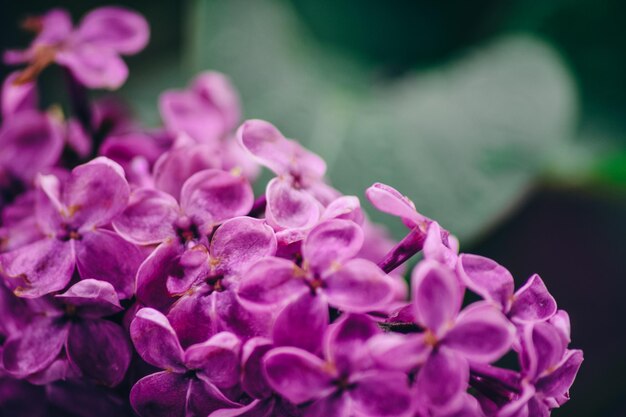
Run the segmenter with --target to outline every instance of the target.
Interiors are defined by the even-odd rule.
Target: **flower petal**
[[[580,350],[569,350],[565,355],[562,361],[547,375],[539,379],[535,385],[537,390],[547,397],[555,397],[561,406],[568,398],[568,390],[572,385],[583,360],[583,352]]]
[[[366,196],[371,203],[379,210],[388,214],[399,217],[411,228],[417,225],[422,225],[428,223],[429,219],[417,212],[414,203],[407,197],[402,194],[392,187],[381,183],[375,183],[366,190]]]
[[[124,176],[124,172],[120,165],[105,157],[99,157],[72,170],[71,177],[64,188],[62,199],[68,210],[67,214],[73,225],[81,230],[89,230],[96,226],[103,226],[109,223],[112,219],[123,211],[128,203],[130,191],[129,186]]]
[[[350,417],[351,415],[352,407],[349,396],[345,395],[340,392],[322,398],[316,401],[304,410],[303,417],[326,417],[330,416],[337,417]]]
[[[213,226],[233,217],[242,216],[248,213],[252,207],[254,200],[252,188],[244,177],[234,175],[220,170],[210,169],[196,173],[185,182],[182,189],[180,202],[184,212],[189,216],[201,227],[201,231],[208,234]]]
[[[24,330],[19,336],[10,339],[5,342],[2,353],[3,366],[5,370],[14,376],[20,378],[39,372],[47,368],[54,361],[61,351],[66,340],[68,329],[66,325],[57,322],[55,318],[42,317],[42,318],[34,319]]]
[[[207,144],[197,144],[190,138],[179,137],[173,148],[162,154],[155,163],[153,171],[155,186],[159,189],[168,193],[178,199],[180,198],[180,193],[184,183],[189,178],[194,174],[204,170],[220,167],[220,161],[218,157],[218,151],[214,146]]]
[[[406,374],[399,372],[370,371],[361,375],[354,381],[356,388],[350,392],[350,396],[353,402],[354,409],[359,416],[376,417],[404,417],[413,415],[411,394],[409,388],[409,382]]]
[[[462,294],[456,276],[447,268],[433,261],[424,260],[412,272],[412,286],[414,311],[418,322],[431,331],[439,335],[445,326],[452,322],[460,310],[462,299]]]
[[[297,274],[300,270],[294,263],[286,259],[272,257],[261,260],[251,266],[242,278],[237,291],[239,298],[247,305],[252,307],[267,308],[272,308],[278,305],[284,304],[296,298],[308,289],[304,279],[298,277]]]
[[[20,74],[19,72],[13,72],[5,79],[2,85],[0,105],[3,120],[8,120],[13,115],[19,112],[36,108],[38,100],[36,86],[35,82],[28,82],[20,84],[15,83],[16,78],[18,78]]]
[[[115,50],[109,47],[99,47],[86,43],[81,43],[68,50],[58,52],[55,57],[58,64],[68,68],[76,79],[85,86],[91,89],[104,89],[115,90],[122,86],[128,77],[128,68],[122,59]]]
[[[115,219],[112,224],[116,232],[125,239],[136,244],[144,245],[160,243],[168,238],[175,236],[173,225],[175,221],[180,215],[180,210],[177,201],[170,195],[155,189],[141,188],[133,191],[128,205],[122,214]]]
[[[233,408],[240,405],[230,400],[216,387],[212,384],[203,380],[199,374],[200,379],[194,377],[190,381],[189,390],[187,398],[186,413],[186,417],[205,416],[217,410],[225,408]]]
[[[353,259],[341,266],[333,273],[325,278],[322,290],[324,294],[328,299],[329,304],[346,311],[358,313],[375,311],[387,307],[393,296],[394,286],[392,278],[387,275],[373,262],[363,259]]]
[[[129,366],[132,355],[131,347],[124,330],[117,324],[104,320],[98,319],[94,320],[84,320],[77,324],[71,325],[66,345],[67,355],[72,364],[80,369],[83,376],[107,386],[114,387],[121,383]]]
[[[334,324],[325,335],[324,344],[325,357],[335,365],[341,375],[350,374],[359,369],[367,369],[371,364],[367,342],[372,337],[381,333],[377,325],[369,316],[362,314],[346,314]]]
[[[424,342],[424,338],[422,334],[412,335],[408,335],[396,333],[383,333],[372,337],[367,343],[370,354],[379,367],[391,370],[396,370],[408,372],[416,368],[426,360],[431,351],[431,347]]]
[[[57,295],[54,297],[61,300],[65,303],[78,307],[78,313],[80,317],[95,318],[111,315],[119,312],[123,310],[114,287],[110,283],[93,279],[86,279],[78,282],[69,288],[66,292]]]
[[[288,304],[279,314],[274,322],[273,333],[273,339],[276,346],[291,346],[300,348],[315,354],[321,353],[322,349],[322,339],[329,322],[329,311],[327,303],[321,297],[313,295],[309,292],[305,292],[298,298],[294,301]]]
[[[248,340],[244,345],[242,351],[242,381],[241,386],[244,391],[253,398],[261,399],[270,397],[274,392],[269,385],[263,371],[263,357],[269,350],[273,348],[273,343],[268,339],[261,337],[255,337]]]
[[[241,341],[237,336],[229,332],[220,332],[211,337],[210,339],[203,343],[191,345],[185,352],[185,363],[188,368],[202,372],[205,378],[218,388],[230,388],[234,386],[238,383],[239,379]]]
[[[138,354],[147,362],[163,369],[173,369],[182,372],[187,369],[184,365],[183,351],[175,332],[168,320],[163,314],[151,308],[143,308],[137,312],[135,317],[130,326],[130,334]]]
[[[319,220],[321,213],[321,204],[309,193],[304,190],[294,188],[288,180],[281,177],[276,177],[267,183],[266,194],[267,198],[266,217],[269,223],[276,229],[307,229],[315,225]]]
[[[288,173],[293,154],[293,146],[282,134],[277,128],[270,123],[262,120],[252,119],[243,123],[237,132],[237,137],[242,146],[247,150],[257,159],[259,163],[268,168],[279,175]]]
[[[174,301],[168,292],[166,284],[171,276],[176,277],[181,277],[183,272],[179,264],[179,260],[184,248],[177,242],[164,242],[155,249],[143,262],[140,266],[137,272],[137,299],[144,305],[165,311]]]
[[[364,235],[361,227],[352,221],[340,219],[332,219],[321,222],[311,230],[302,245],[302,255],[312,269],[320,273],[324,273],[328,269],[332,268],[337,264],[341,264],[356,256],[363,244],[364,239]]]
[[[445,349],[439,349],[431,354],[423,366],[418,373],[415,386],[418,397],[423,404],[427,404],[437,409],[446,410],[450,410],[456,406],[462,398],[462,394],[465,392],[469,378],[469,367],[466,361],[460,356],[452,351]]]
[[[321,216],[322,220],[326,220],[335,218],[340,219],[350,220],[359,225],[363,225],[365,218],[358,197],[354,196],[341,196],[334,199],[325,209]]]
[[[36,298],[48,293],[63,289],[71,279],[75,264],[74,242],[64,242],[55,238],[40,240],[15,250],[0,255],[0,268],[2,272],[8,279],[7,284],[17,295],[29,298]]]
[[[0,134],[0,142],[2,149],[0,156],[0,164],[14,176],[28,183],[32,182],[39,172],[56,164],[63,149],[63,139],[61,127],[50,115],[33,110],[26,110],[10,116],[4,120]]]
[[[471,362],[492,363],[502,356],[511,348],[515,335],[515,328],[500,311],[488,304],[476,303],[467,308],[460,313],[454,326],[445,336],[441,343],[457,352]]]
[[[147,45],[149,38],[149,27],[145,18],[140,14],[122,7],[108,6],[95,9],[84,16],[77,30],[76,35],[80,41],[85,42],[98,47],[110,48],[119,53],[131,55],[140,51]]]
[[[520,361],[523,369],[530,378],[536,378],[542,375],[546,371],[555,367],[561,360],[565,352],[566,346],[565,342],[559,330],[550,324],[545,322],[527,323],[522,329],[522,352],[520,356]]]
[[[460,255],[457,267],[457,273],[464,283],[473,291],[480,295],[485,299],[494,302],[500,306],[503,310],[507,310],[514,288],[514,282],[513,277],[508,270],[491,259],[477,255],[469,254]]]
[[[557,306],[556,302],[547,289],[539,275],[535,274],[528,281],[528,282],[515,293],[514,300],[511,306],[510,314],[515,320],[524,321],[533,321],[546,320],[553,316],[557,311]]]
[[[270,385],[280,394],[295,404],[299,404],[326,396],[335,390],[333,383],[333,374],[325,362],[316,356],[301,349],[290,347],[283,347],[274,349],[267,353],[264,360],[266,373]]]
[[[275,234],[272,229],[262,220],[245,217],[238,217],[226,221],[217,229],[212,238],[210,246],[211,257],[220,262],[217,268],[225,274],[239,274],[245,271],[254,263],[264,258],[275,254],[277,245]]]
[[[137,381],[130,391],[130,401],[133,408],[141,417],[186,417],[186,405],[188,392],[190,381],[182,375],[170,372],[159,372],[147,376]]]
[[[121,299],[131,298],[135,291],[135,278],[137,271],[143,260],[144,256],[136,246],[128,242],[109,230],[97,230],[90,233],[85,233],[82,238],[76,246],[76,253],[78,270],[82,278],[93,278],[111,283]]]

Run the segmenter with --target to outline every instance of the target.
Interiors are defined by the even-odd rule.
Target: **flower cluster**
[[[582,362],[582,351],[569,349],[570,327],[567,313],[560,309],[537,274],[516,291],[511,273],[491,259],[458,252],[458,241],[436,222],[418,213],[410,200],[390,186],[375,183],[364,193],[374,208],[400,219],[407,227],[407,236],[396,244],[363,213],[359,197],[343,195],[325,181],[325,162],[264,120],[240,121],[241,113],[237,93],[226,76],[211,71],[197,76],[186,89],[163,92],[158,103],[164,126],[149,130],[132,120],[123,106],[111,98],[89,101],[86,88],[116,88],[126,80],[127,69],[119,55],[139,52],[148,40],[148,25],[139,14],[120,8],[106,7],[89,12],[75,29],[66,11],[54,10],[24,23],[38,34],[29,49],[5,54],[6,62],[27,64],[3,83],[0,135],[0,310],[0,414],[37,416],[256,417],[451,417],[455,416],[540,417],[567,401],[569,389]],[[73,116],[65,118],[58,107],[40,110],[36,90],[37,74],[53,62],[65,68]],[[262,166],[276,174],[256,198],[252,186]],[[405,284],[405,262],[421,251],[422,256]]]

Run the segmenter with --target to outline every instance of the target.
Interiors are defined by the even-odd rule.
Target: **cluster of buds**
[[[158,103],[163,125],[155,130],[142,127],[115,100],[88,101],[87,88],[119,88],[129,72],[119,55],[137,53],[148,41],[148,25],[139,14],[120,8],[106,7],[89,12],[75,29],[67,13],[58,9],[26,22],[38,34],[28,50],[7,52],[5,62],[27,64],[3,82],[0,136],[0,359],[0,414],[16,416],[266,417],[544,417],[568,400],[568,391],[582,362],[582,351],[570,349],[570,322],[536,274],[516,291],[511,273],[491,259],[459,252],[458,240],[435,221],[420,214],[411,201],[389,185],[373,184],[364,194],[374,208],[397,218],[407,226],[407,236],[397,243],[365,216],[359,197],[344,195],[326,182],[324,160],[261,119],[242,122],[238,95],[226,76],[213,71],[198,75],[187,89],[163,92]],[[37,95],[37,74],[53,62],[65,69],[73,117],[64,118],[59,110],[40,110]],[[275,174],[257,197],[252,186],[263,166]],[[406,261],[420,252],[422,257],[409,275],[405,268]]]

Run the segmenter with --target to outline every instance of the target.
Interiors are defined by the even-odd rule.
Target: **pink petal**
[[[352,405],[349,396],[339,392],[336,393],[322,398],[313,403],[304,410],[303,417],[327,417],[331,416],[336,417],[352,417]]]
[[[322,214],[321,219],[326,220],[335,218],[340,219],[350,220],[359,225],[363,224],[365,218],[359,200],[356,196],[342,196],[335,199],[327,206]]]
[[[59,65],[67,67],[78,81],[85,86],[92,89],[104,89],[115,90],[121,87],[128,77],[128,68],[122,59],[115,50],[109,47],[100,47],[86,43],[81,43],[65,51],[61,51],[56,54],[56,61]]]
[[[19,72],[12,72],[5,80],[2,85],[1,98],[1,113],[4,121],[5,120],[16,113],[26,110],[36,109],[38,100],[35,82],[29,82],[21,84],[14,84],[15,79],[19,76]]]
[[[74,243],[61,241],[55,238],[40,240],[15,250],[0,255],[0,268],[8,279],[7,284],[17,295],[29,298],[36,298],[48,293],[63,289],[69,282],[74,271],[75,261]]]
[[[264,372],[262,359],[269,350],[273,348],[273,343],[268,339],[261,337],[254,337],[245,342],[242,351],[242,381],[241,386],[244,391],[253,398],[269,398],[273,393],[267,382]]]
[[[76,253],[78,270],[82,278],[93,278],[111,283],[121,299],[131,298],[135,291],[135,277],[144,257],[140,250],[134,245],[126,241],[113,232],[106,230],[97,230],[90,233],[85,233],[82,238],[76,245]]]
[[[516,320],[523,321],[534,321],[550,319],[557,311],[557,306],[556,302],[547,289],[539,275],[535,274],[528,281],[528,282],[515,293],[513,302],[510,311],[510,316]]]
[[[240,406],[227,398],[220,390],[211,383],[204,380],[202,374],[198,374],[196,378],[191,378],[187,399],[187,409],[185,415],[190,417],[201,416],[205,416],[217,410],[225,408],[232,408]]]
[[[427,358],[431,351],[431,347],[424,342],[422,335],[407,335],[395,333],[386,333],[373,336],[367,343],[369,351],[373,359],[379,366],[387,369],[407,372],[412,370],[423,363]]]
[[[84,16],[77,30],[76,35],[80,41],[99,47],[114,49],[117,53],[131,55],[140,51],[147,45],[149,38],[149,27],[145,18],[140,14],[121,7],[109,6],[95,9]]]
[[[180,202],[184,212],[202,226],[203,232],[208,233],[212,227],[230,218],[247,214],[252,207],[254,200],[252,188],[246,179],[220,170],[211,169],[199,172],[190,177],[183,185]]]
[[[129,366],[132,355],[132,350],[126,334],[123,328],[117,324],[104,320],[85,320],[79,323],[71,325],[66,345],[66,351],[70,362],[80,370],[83,376],[106,386],[114,387],[121,383]]]
[[[291,346],[300,348],[315,354],[321,353],[323,336],[329,323],[329,312],[327,303],[320,297],[313,295],[309,292],[305,292],[297,299],[286,306],[279,314],[274,322],[273,335],[273,339],[276,346]]]
[[[448,232],[442,230],[437,222],[434,221],[429,224],[426,238],[422,250],[424,255],[424,259],[431,259],[449,267],[449,268],[454,269],[456,265],[458,256],[458,246],[456,241],[450,248],[450,243],[454,238],[448,234]]]
[[[241,116],[241,107],[238,94],[230,79],[222,73],[211,71],[200,73],[193,81],[192,86],[193,91],[207,103],[208,103],[218,110],[222,116],[225,132],[235,128]]]
[[[339,219],[331,219],[320,223],[312,229],[306,238],[302,246],[302,254],[304,258],[313,270],[323,273],[328,269],[337,267],[355,256],[361,248],[364,240],[364,235],[361,227],[352,221]]]
[[[310,194],[303,190],[294,188],[288,180],[278,177],[273,179],[267,184],[266,193],[267,198],[266,217],[269,223],[278,230],[283,229],[307,229],[313,226],[318,222],[321,212],[321,204]]]
[[[236,385],[239,380],[240,366],[240,356],[241,342],[239,338],[233,334],[228,332],[220,332],[211,337],[210,339],[203,343],[191,345],[185,352],[185,364],[190,369],[194,369],[202,373],[206,379],[219,388],[230,388]]]
[[[437,409],[444,410],[454,409],[462,399],[462,395],[466,390],[469,378],[469,367],[466,361],[462,357],[451,351],[446,349],[441,349],[432,353],[418,373],[415,386],[419,398],[424,404],[428,404]]]
[[[520,356],[521,367],[530,378],[536,378],[540,376],[545,372],[555,367],[562,359],[566,349],[566,345],[558,329],[546,322],[536,322],[524,325],[522,329],[522,353]]]
[[[409,382],[406,374],[399,372],[372,371],[359,375],[354,382],[357,387],[348,394],[352,400],[354,408],[359,416],[376,417],[407,417],[413,415],[412,404],[412,397],[409,388]]]
[[[96,226],[103,226],[109,223],[114,217],[123,212],[128,203],[130,190],[122,168],[116,163],[106,157],[99,157],[72,170],[71,177],[63,190],[62,200],[68,211],[67,215],[74,225],[82,230],[89,230]]]
[[[366,190],[366,195],[369,201],[380,211],[399,217],[410,227],[414,227],[420,225],[422,228],[429,220],[417,212],[414,203],[407,197],[402,194],[392,187],[381,183],[375,183]]]
[[[206,144],[197,144],[192,142],[190,143],[176,145],[168,151],[162,154],[155,163],[153,171],[154,180],[156,188],[166,192],[178,199],[179,199],[181,190],[186,180],[196,173],[207,169],[220,168],[219,153],[214,146]]]
[[[236,217],[225,222],[217,229],[212,238],[210,246],[211,257],[220,262],[217,268],[225,273],[239,275],[257,261],[275,254],[277,246],[276,238],[272,228],[267,225],[263,220],[255,219],[248,217]]]
[[[138,311],[130,327],[130,334],[136,350],[139,355],[147,362],[163,369],[172,369],[181,372],[185,371],[183,352],[175,332],[168,320],[163,314],[151,308],[144,308]]]
[[[61,351],[66,340],[68,329],[66,325],[57,323],[55,318],[42,317],[34,320],[26,327],[19,337],[11,338],[4,343],[2,354],[3,366],[5,370],[16,377],[21,378],[34,373],[39,372],[45,369],[54,361]]]
[[[158,246],[143,262],[140,266],[137,272],[137,299],[144,305],[155,308],[164,310],[174,302],[167,289],[167,283],[170,277],[174,276],[178,278],[182,276],[182,272],[179,266],[179,260],[184,248],[177,242],[165,242]]]
[[[39,172],[54,165],[60,157],[63,147],[62,129],[58,122],[50,115],[33,110],[25,110],[11,116],[5,120],[0,131],[0,146],[3,150],[0,154],[0,162],[5,169],[18,178],[28,183],[32,182]]]
[[[252,265],[242,277],[237,293],[241,300],[252,307],[266,308],[267,309],[289,302],[308,290],[307,286],[303,278],[296,278],[296,273],[301,270],[292,262],[285,259],[273,257],[269,257],[258,262]]]
[[[492,363],[504,355],[510,349],[515,337],[515,328],[502,313],[491,305],[479,303],[475,303],[461,312],[453,328],[447,333],[442,342],[446,346],[456,351],[471,362]]]
[[[221,112],[210,103],[208,103],[192,91],[180,91],[170,90],[162,93],[159,98],[159,109],[165,125],[168,131],[174,134],[184,133],[200,143],[216,145],[221,138],[226,133],[226,129]]]
[[[133,191],[128,205],[122,214],[113,221],[113,227],[118,234],[130,242],[142,245],[155,244],[160,243],[169,237],[176,237],[173,224],[180,215],[180,210],[177,202],[171,195],[154,189],[142,188]]]
[[[277,392],[295,404],[300,404],[315,399],[323,397],[335,390],[333,383],[333,374],[323,360],[306,351],[291,347],[282,347],[271,350],[265,357],[265,368],[269,383]]]
[[[328,299],[329,304],[346,311],[353,312],[369,312],[385,308],[393,298],[394,285],[391,278],[387,275],[373,262],[362,259],[353,259],[338,267],[336,271],[325,278],[322,291]]]
[[[96,318],[111,315],[119,312],[123,310],[114,287],[110,283],[93,279],[86,279],[76,283],[65,292],[54,297],[66,303],[78,307],[80,317]]]
[[[185,417],[186,404],[190,380],[182,375],[170,372],[159,372],[147,376],[137,381],[130,391],[130,401],[133,408],[141,417]]]
[[[438,334],[456,318],[461,306],[462,296],[456,276],[447,268],[433,261],[424,260],[412,272],[412,282],[413,304],[416,317],[421,324],[434,333]]]
[[[38,35],[36,39],[36,44],[44,44],[51,45],[65,40],[72,33],[72,24],[71,17],[68,11],[59,8],[55,8],[45,13],[42,17],[42,30]]]
[[[242,146],[250,152],[260,163],[279,175],[288,173],[291,164],[293,153],[293,145],[282,134],[277,128],[268,122],[254,119],[255,120],[248,120],[241,125],[237,132],[237,137]]]
[[[502,309],[507,310],[512,294],[513,296],[514,282],[513,277],[508,270],[491,259],[477,255],[469,254],[462,254],[459,258],[457,269],[458,274],[464,283],[469,288],[480,295],[485,299],[493,302],[499,305]]]
[[[369,316],[362,314],[345,314],[331,327],[325,336],[324,345],[325,355],[328,360],[335,365],[341,375],[345,375],[350,374],[357,370],[368,368],[370,364],[369,351],[367,345],[368,340],[381,332],[377,325]]]
[[[563,402],[568,399],[568,390],[571,387],[583,361],[583,352],[580,350],[569,350],[559,364],[545,376],[539,379],[535,385],[537,390],[547,397],[553,397]]]

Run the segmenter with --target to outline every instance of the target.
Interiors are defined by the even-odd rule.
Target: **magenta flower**
[[[357,312],[366,312],[385,307],[392,297],[393,285],[391,278],[385,274],[371,261],[355,258],[363,243],[363,233],[360,227],[352,221],[340,219],[333,219],[322,222],[311,231],[302,244],[302,264],[298,265],[291,261],[282,258],[268,257],[252,265],[241,281],[238,292],[240,298],[251,305],[263,308],[269,308],[289,302],[307,292],[321,296],[331,305],[346,311]]]
[[[459,408],[469,380],[469,363],[492,363],[508,352],[513,343],[515,331],[504,315],[490,305],[479,303],[473,304],[460,312],[463,294],[457,279],[450,270],[434,261],[424,261],[415,268],[412,277],[413,303],[413,314],[417,323],[424,331],[420,334],[389,339],[384,343],[371,342],[377,358],[389,367],[407,370],[419,367],[415,385],[417,396],[422,404],[439,412],[453,411]]]
[[[116,163],[101,157],[74,169],[67,180],[62,182],[53,175],[40,177],[40,188],[36,209],[37,222],[45,237],[33,243],[0,255],[0,266],[7,278],[7,283],[18,295],[32,298],[63,289],[69,283],[76,265],[81,277],[100,279],[112,283],[121,298],[129,298],[134,292],[134,276],[143,256],[136,247],[105,228],[113,218],[123,211],[128,201],[129,189],[121,168]]]
[[[228,78],[223,74],[216,72],[205,72],[197,76],[187,90],[172,90],[163,92],[159,99],[159,109],[167,130],[174,134],[186,133],[197,142],[202,143],[215,144],[235,128],[241,116],[240,104],[238,94]]]
[[[458,268],[458,274],[466,285],[475,292],[496,305],[515,322],[540,321],[547,320],[557,312],[556,302],[549,292],[540,277],[536,274],[529,278],[526,284],[514,293],[514,279],[508,270],[490,259],[475,255],[464,254],[459,257]]]
[[[52,381],[69,375],[72,370],[64,369],[69,366],[82,377],[109,386],[116,386],[122,381],[129,365],[132,353],[130,344],[122,327],[102,318],[122,311],[115,289],[110,283],[90,279],[86,279],[75,284],[64,293],[57,295],[52,299],[40,299],[30,303],[33,311],[31,321],[18,333],[9,338],[4,345],[2,353],[3,366],[12,375],[18,377],[30,377],[34,380]]]
[[[77,28],[73,28],[69,14],[60,8],[52,10],[40,17],[30,18],[24,23],[27,28],[38,34],[28,49],[21,51],[9,51],[5,53],[4,59],[7,64],[28,64],[14,82],[22,83],[34,80],[40,72],[53,62],[69,69],[74,77],[81,83],[90,88],[98,88],[117,89],[124,83],[128,75],[128,68],[119,55],[129,55],[136,54],[144,48],[149,38],[149,26],[141,15],[121,7],[102,7],[92,11],[84,16]]]
[[[239,406],[224,395],[222,390],[233,388],[238,382],[241,343],[235,335],[227,332],[218,333],[202,343],[195,344],[183,350],[173,329],[164,315],[152,308],[145,308],[138,311],[130,327],[131,337],[139,355],[147,362],[163,370],[140,379],[133,387],[130,394],[130,401],[136,412],[142,417],[205,416],[218,409]]]
[[[300,348],[281,347],[270,350],[265,356],[265,369],[269,383],[273,389],[293,403],[304,405],[304,417],[322,417],[326,416],[349,417],[354,415],[375,417],[392,416],[412,416],[411,398],[407,377],[404,373],[379,369],[368,357],[367,340],[381,332],[375,323],[365,315],[346,315],[330,328],[325,335],[325,349],[323,359]]]
[[[248,120],[238,129],[237,136],[242,146],[250,152],[260,164],[272,170],[277,176],[268,183],[266,188],[267,206],[265,214],[269,224],[277,230],[290,229],[305,229],[310,228],[316,224],[320,218],[322,208],[336,198],[338,194],[336,190],[324,183],[323,179],[326,169],[326,164],[319,156],[305,149],[296,142],[285,138],[274,126],[267,122],[260,120]]]
[[[183,294],[172,306],[167,316],[184,346],[197,343],[220,331],[230,331],[243,338],[268,335],[271,324],[271,315],[258,312],[251,312],[242,306],[236,296],[235,291],[243,273],[256,262],[273,255],[276,250],[276,240],[272,229],[261,220],[244,217],[237,217],[224,222],[214,233],[209,246],[198,245],[184,253],[179,260],[184,272],[181,277],[172,277],[167,281],[168,291],[172,294]]]

